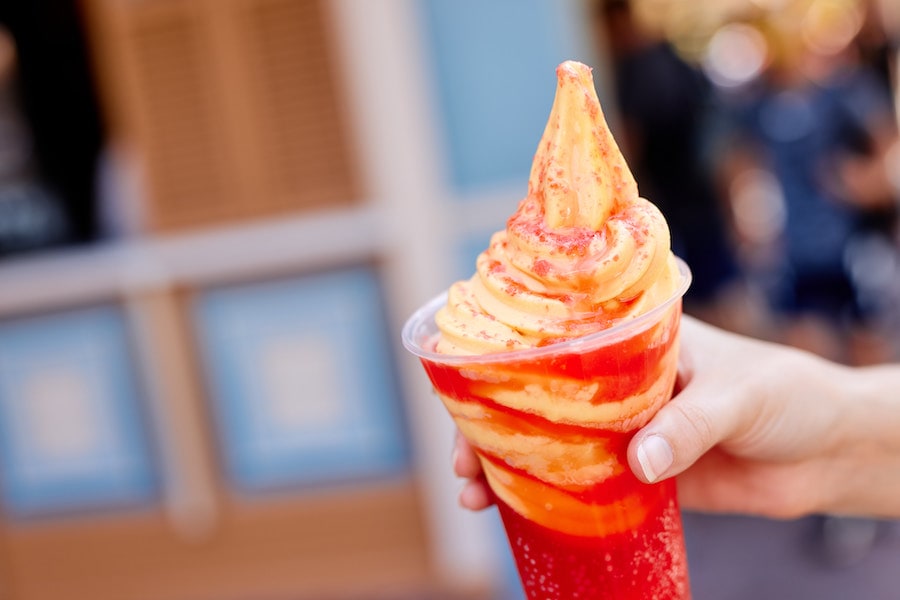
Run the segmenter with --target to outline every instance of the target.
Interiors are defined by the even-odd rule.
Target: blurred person
[[[855,37],[853,43],[854,49],[858,54],[861,63],[870,68],[886,91],[896,102],[895,91],[897,83],[895,79],[898,44],[894,32],[888,31],[883,12],[877,0],[861,0],[862,20],[859,32]]]
[[[29,179],[29,186],[12,189],[16,202],[23,206],[55,206],[53,232],[37,242],[11,248],[9,253],[63,244],[91,242],[100,235],[95,190],[99,156],[104,142],[104,134],[89,62],[87,45],[78,0],[30,0],[26,2],[0,2],[0,26],[7,32],[15,50],[13,77],[5,82],[4,91],[6,126],[15,118],[17,137],[4,138],[8,146],[19,144],[17,151],[27,157],[26,175],[18,176]],[[31,222],[44,212],[28,210],[16,211],[15,222]],[[29,204],[24,198],[31,188],[40,191],[31,194],[39,199]]]
[[[63,210],[62,199],[41,180],[34,149],[34,142],[32,132],[25,118],[20,97],[18,53],[15,41],[11,32],[0,24],[0,257],[46,247],[61,243],[69,236],[70,232]]]
[[[674,252],[692,266],[693,283],[685,298],[686,312],[701,315],[708,320],[736,325],[735,320],[725,309],[734,306],[733,295],[728,293],[738,279],[738,268],[727,236],[721,201],[713,185],[710,172],[701,159],[704,125],[709,107],[711,89],[702,72],[681,58],[671,43],[642,26],[634,14],[629,0],[599,0],[594,7],[595,25],[599,29],[598,38],[606,40],[611,58],[618,113],[621,121],[617,137],[645,197],[651,198],[664,214],[670,226]]]
[[[897,94],[896,63],[898,48],[896,33],[888,30],[881,4],[876,0],[860,0],[861,26],[847,52],[866,70],[872,73],[874,84],[880,87],[885,100],[864,152],[845,157],[840,166],[838,181],[841,191],[862,209],[859,226],[845,257],[847,265],[856,286],[859,301],[875,327],[890,332],[900,331],[900,286],[896,282],[900,277],[900,253],[897,248],[900,237],[900,212],[897,205],[900,197],[900,138],[896,127],[900,111]],[[881,357],[875,356],[870,359],[863,357],[863,361],[875,362]],[[888,113],[893,108],[893,120]]]
[[[787,214],[780,242],[780,258],[771,295],[773,309],[784,323],[782,341],[846,362],[878,362],[892,356],[888,343],[871,335],[876,310],[864,300],[858,277],[872,257],[851,250],[867,246],[858,242],[874,234],[890,235],[896,221],[895,192],[888,183],[882,160],[898,136],[890,99],[874,73],[861,63],[845,31],[829,27],[836,16],[824,14],[811,18],[809,12],[801,28],[772,20],[767,27],[773,59],[761,78],[729,99],[733,127],[730,140],[731,155],[743,156],[744,169],[756,169],[771,173],[778,185]],[[848,265],[851,258],[863,264]]]

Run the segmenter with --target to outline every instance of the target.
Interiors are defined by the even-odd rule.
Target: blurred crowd
[[[597,36],[607,46],[617,98],[617,134],[645,196],[658,204],[672,228],[674,250],[690,264],[695,278],[685,304],[686,311],[726,328],[803,347],[843,363],[864,364],[896,359],[900,340],[900,264],[897,205],[900,188],[900,166],[894,72],[895,40],[874,0],[799,0],[743,3],[709,31],[701,46],[684,49],[676,36],[642,18],[639,1],[607,0],[596,3]]]
[[[800,347],[846,364],[861,365],[900,360],[900,140],[898,136],[897,37],[876,0],[753,0],[704,4],[720,11],[714,20],[703,20],[698,12],[681,18],[688,27],[668,27],[661,7],[679,5],[680,11],[699,10],[684,3],[661,3],[650,0],[597,0],[594,14],[598,37],[611,60],[616,135],[634,171],[642,194],[660,207],[671,226],[673,250],[691,266],[694,281],[685,299],[685,312],[731,330]],[[900,527],[897,523],[823,515],[789,522],[689,514],[684,515],[693,589],[698,597],[775,597],[844,598],[852,591],[868,598],[896,597],[896,576],[893,569],[900,546]]]

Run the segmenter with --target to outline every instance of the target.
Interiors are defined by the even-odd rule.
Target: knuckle
[[[714,445],[716,428],[713,420],[707,411],[702,407],[692,403],[674,401],[672,406],[686,426],[687,431],[682,434],[685,440],[693,440],[692,445],[696,444],[700,448],[705,449]]]

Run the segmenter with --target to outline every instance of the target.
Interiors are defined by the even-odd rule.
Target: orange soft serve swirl
[[[677,368],[680,295],[688,283],[671,251],[668,226],[658,208],[638,195],[637,185],[606,124],[587,65],[567,61],[557,68],[558,85],[551,113],[534,157],[527,194],[503,230],[494,234],[487,249],[478,256],[474,277],[451,285],[446,302],[434,316],[440,335],[428,338],[427,349],[445,356],[423,358],[423,363],[438,394],[460,430],[478,454],[489,485],[502,504],[532,523],[562,534],[580,537],[627,535],[643,526],[651,529],[664,512],[674,510],[665,494],[638,482],[626,464],[629,439],[670,398]],[[633,319],[659,307],[654,315],[608,336],[594,336],[581,343],[561,344]],[[514,353],[509,351],[546,347],[538,352]]]
[[[481,354],[541,346],[606,328],[619,321],[641,315],[671,297],[681,280],[670,246],[668,227],[661,213],[652,203],[640,197],[634,179],[606,124],[593,84],[590,67],[569,60],[557,68],[558,83],[553,108],[533,161],[527,195],[502,231],[495,233],[488,248],[478,257],[475,276],[450,287],[447,304],[436,317],[441,336],[436,350],[450,354]]]

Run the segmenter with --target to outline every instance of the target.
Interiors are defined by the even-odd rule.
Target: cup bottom
[[[633,530],[601,537],[580,537],[554,531],[526,519],[499,499],[497,503],[527,599],[536,600],[566,599],[571,600],[690,600],[686,557],[680,515],[677,504],[674,481],[668,480],[657,485],[660,499],[651,509],[643,523]]]

